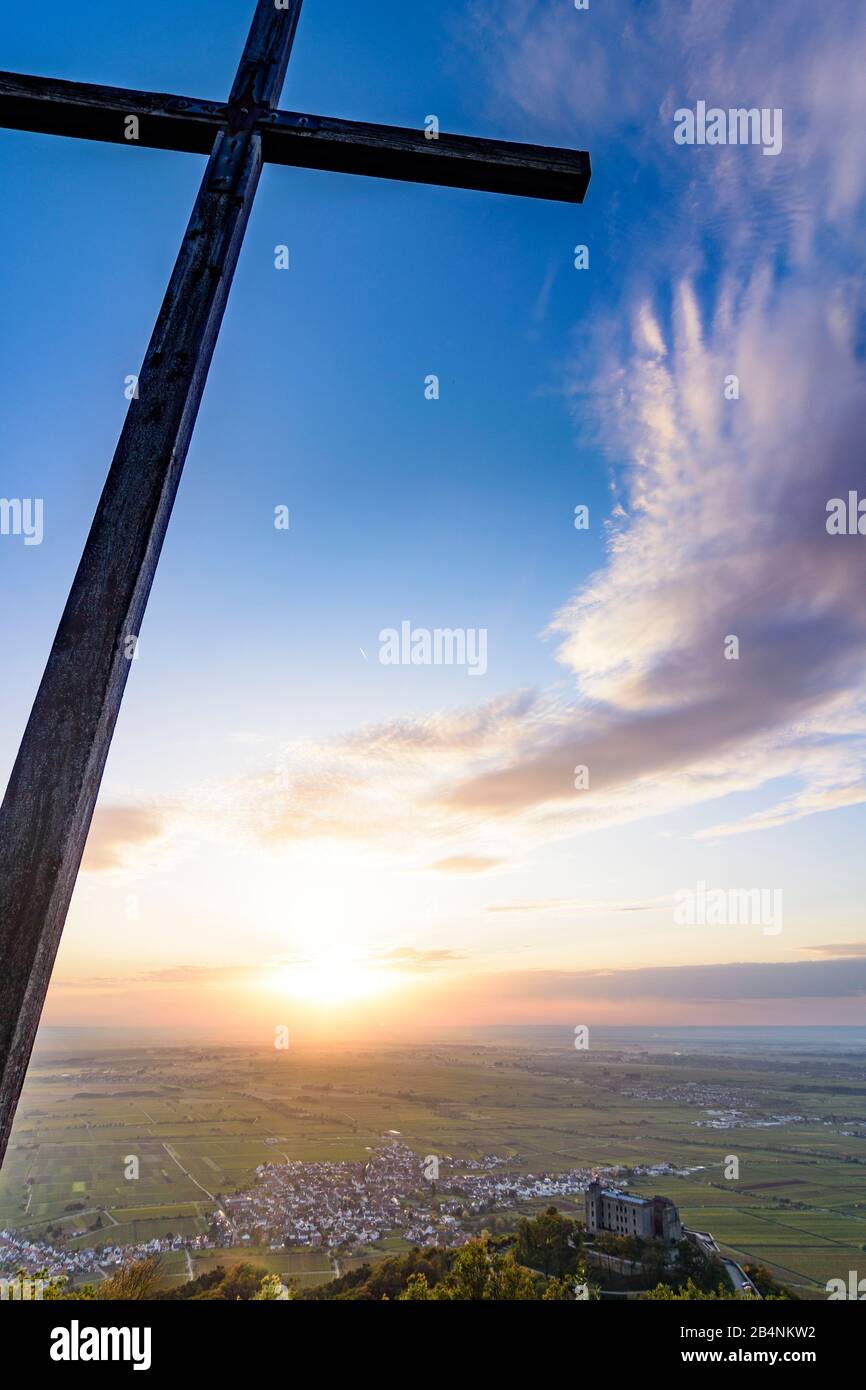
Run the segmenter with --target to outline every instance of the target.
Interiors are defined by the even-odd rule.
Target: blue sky
[[[451,1005],[490,1017],[482,976],[513,980],[512,1017],[536,1006],[539,973],[735,962],[808,963],[841,942],[859,970],[863,731],[862,537],[825,542],[824,500],[864,478],[853,444],[863,423],[860,111],[849,82],[855,7],[774,6],[618,3],[581,13],[551,0],[492,8],[456,0],[434,8],[306,0],[281,106],[418,127],[434,112],[444,130],[590,149],[594,175],[584,207],[276,168],[264,172],[106,774],[89,863],[78,888],[50,1001],[58,1021],[110,1020],[125,989],[144,1019],[157,966],[188,987],[193,964],[241,992],[248,971],[309,965],[363,991],[371,960],[414,961],[422,988],[441,965]],[[0,284],[9,332],[0,347],[1,495],[45,498],[44,544],[0,540],[4,676],[0,692],[0,768],[8,772],[124,414],[124,377],[138,369],[204,165],[199,157],[0,132],[0,172],[16,203],[1,229]],[[252,7],[223,0],[127,8],[86,0],[4,11],[0,47],[7,68],[211,98],[227,94]],[[671,923],[671,894],[695,881],[785,888],[786,932],[774,939],[752,926],[699,935]],[[783,153],[674,146],[673,109],[697,101],[784,108]],[[482,681],[457,668],[381,667],[377,634],[406,618],[418,626],[487,628],[490,666]],[[639,1005],[641,1019],[696,1004],[673,984]],[[596,779],[591,800],[564,794],[583,749]],[[738,371],[744,395],[722,416],[721,382]],[[741,662],[721,664],[722,638],[742,634]],[[837,1016],[813,982],[815,1022]],[[573,269],[574,244],[590,246],[590,271]],[[275,505],[291,508],[290,532],[273,530]],[[291,270],[274,270],[274,246],[290,246]],[[575,504],[590,506],[590,530],[574,531]],[[424,400],[427,373],[441,377],[441,399]],[[105,970],[114,983],[104,998],[87,985]],[[541,1006],[562,1011],[560,985]]]
[[[339,684],[349,680],[362,718],[383,707],[357,654],[393,617],[489,627],[496,688],[551,672],[551,651],[532,640],[575,575],[574,503],[604,504],[606,481],[596,453],[575,454],[571,424],[555,393],[574,318],[593,295],[592,281],[571,269],[571,247],[589,234],[590,209],[272,168],[264,176],[149,617],[167,623],[165,662],[183,701],[184,666],[211,667],[214,730],[242,699],[251,722],[303,712],[323,729],[343,712]],[[25,327],[3,364],[10,494],[21,495],[36,466],[59,526],[50,527],[53,565],[31,565],[44,596],[44,621],[20,689],[24,711],[68,575],[81,546],[125,406],[123,380],[139,363],[202,169],[198,157],[5,134],[6,171],[22,190],[4,292],[12,316]],[[444,128],[530,137],[529,122],[487,120],[453,70],[459,6],[422,25],[386,5],[374,28],[359,22],[353,6],[309,5],[304,13],[282,104],[323,112],[418,125],[434,104]],[[121,18],[112,5],[96,5],[86,27],[57,6],[58,31],[21,13],[4,45],[9,67],[211,96],[225,92],[243,39],[244,6],[169,4]],[[292,540],[264,531],[279,501],[292,508]],[[293,268],[282,276],[272,268],[274,244],[289,244]],[[239,673],[247,662],[265,661],[272,679],[251,683]],[[429,371],[441,376],[441,401],[425,402],[422,382]],[[597,533],[581,545],[582,565],[600,556]],[[435,552],[446,536],[451,562],[443,568]],[[214,603],[213,573],[231,578]],[[189,685],[190,712],[201,718],[199,697]],[[543,297],[550,276],[565,291]],[[166,52],[165,34],[178,34],[175,52]],[[27,393],[33,410],[12,409]]]

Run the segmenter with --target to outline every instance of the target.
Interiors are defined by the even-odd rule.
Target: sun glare
[[[280,993],[305,1003],[320,1005],[334,1005],[364,1000],[385,992],[395,982],[388,972],[370,969],[362,962],[341,956],[319,958],[300,964],[282,968],[273,975],[273,984]]]

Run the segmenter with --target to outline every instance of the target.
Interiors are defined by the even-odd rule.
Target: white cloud
[[[564,605],[551,624],[566,677],[562,690],[501,698],[479,708],[391,722],[286,750],[277,769],[198,794],[190,809],[213,832],[280,847],[318,837],[360,841],[420,865],[439,860],[468,863],[518,856],[533,844],[791,778],[799,785],[775,806],[707,833],[760,829],[866,798],[863,691],[866,666],[866,538],[826,535],[825,501],[861,483],[866,396],[860,344],[866,299],[851,269],[860,258],[858,218],[866,189],[866,87],[860,77],[866,14],[861,4],[719,5],[713,0],[595,8],[585,15],[553,0],[518,0],[503,10],[476,5],[467,37],[516,136],[582,145],[614,166],[653,173],[645,221],[622,232],[639,263],[605,321],[583,325],[571,392],[576,410],[592,411],[611,463],[614,489],[606,565]],[[762,159],[758,150],[675,147],[672,110],[701,98],[720,104],[783,107],[786,143],[779,159]],[[732,372],[740,379],[740,399],[725,400],[723,383]],[[574,791],[576,764],[590,768],[590,790]],[[723,659],[727,635],[739,637],[740,660]],[[599,364],[589,390],[582,381],[588,359]],[[617,191],[609,168],[602,187]]]

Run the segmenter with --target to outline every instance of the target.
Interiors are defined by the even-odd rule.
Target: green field
[[[247,1048],[121,1049],[36,1058],[31,1067],[0,1183],[0,1224],[78,1246],[137,1242],[168,1233],[190,1235],[204,1231],[218,1198],[254,1183],[257,1164],[292,1159],[359,1160],[392,1129],[418,1153],[478,1157],[486,1153],[509,1154],[523,1171],[557,1171],[577,1166],[669,1164],[701,1170],[689,1176],[634,1178],[636,1190],[666,1193],[678,1203],[687,1224],[708,1231],[739,1260],[761,1260],[805,1296],[822,1296],[826,1280],[866,1266],[866,1066],[858,1056],[787,1052],[768,1057],[615,1046],[578,1053],[566,1041],[562,1046],[492,1045],[357,1047],[280,1054]],[[304,1283],[331,1276],[325,1251],[264,1252],[257,1263]],[[750,1117],[797,1114],[802,1119],[768,1128],[702,1128],[709,1111],[733,1108]],[[248,1257],[238,1249],[191,1255],[196,1273],[216,1262]],[[164,1277],[187,1277],[187,1261],[170,1256]],[[739,1180],[724,1178],[727,1156],[739,1158]],[[378,1256],[401,1244],[395,1236],[376,1247]],[[138,1176],[126,1176],[134,1158]]]

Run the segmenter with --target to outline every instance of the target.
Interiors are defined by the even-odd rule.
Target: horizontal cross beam
[[[276,110],[298,23],[303,0],[259,0],[228,102],[219,103],[0,72],[0,125],[32,131],[207,154],[201,187],[144,361],[88,538],[0,809],[0,1162],[4,1154],[70,901],[141,624],[176,494],[263,161],[581,203],[591,175],[586,153],[438,134],[302,115]]]
[[[251,127],[260,134],[264,162],[575,203],[582,203],[590,180],[590,158],[587,152],[439,133],[438,138],[427,138],[424,131],[274,110],[260,114]],[[24,130],[209,155],[217,133],[231,123],[234,112],[228,104],[0,71],[0,125]],[[129,139],[127,117],[137,117],[137,140]]]

